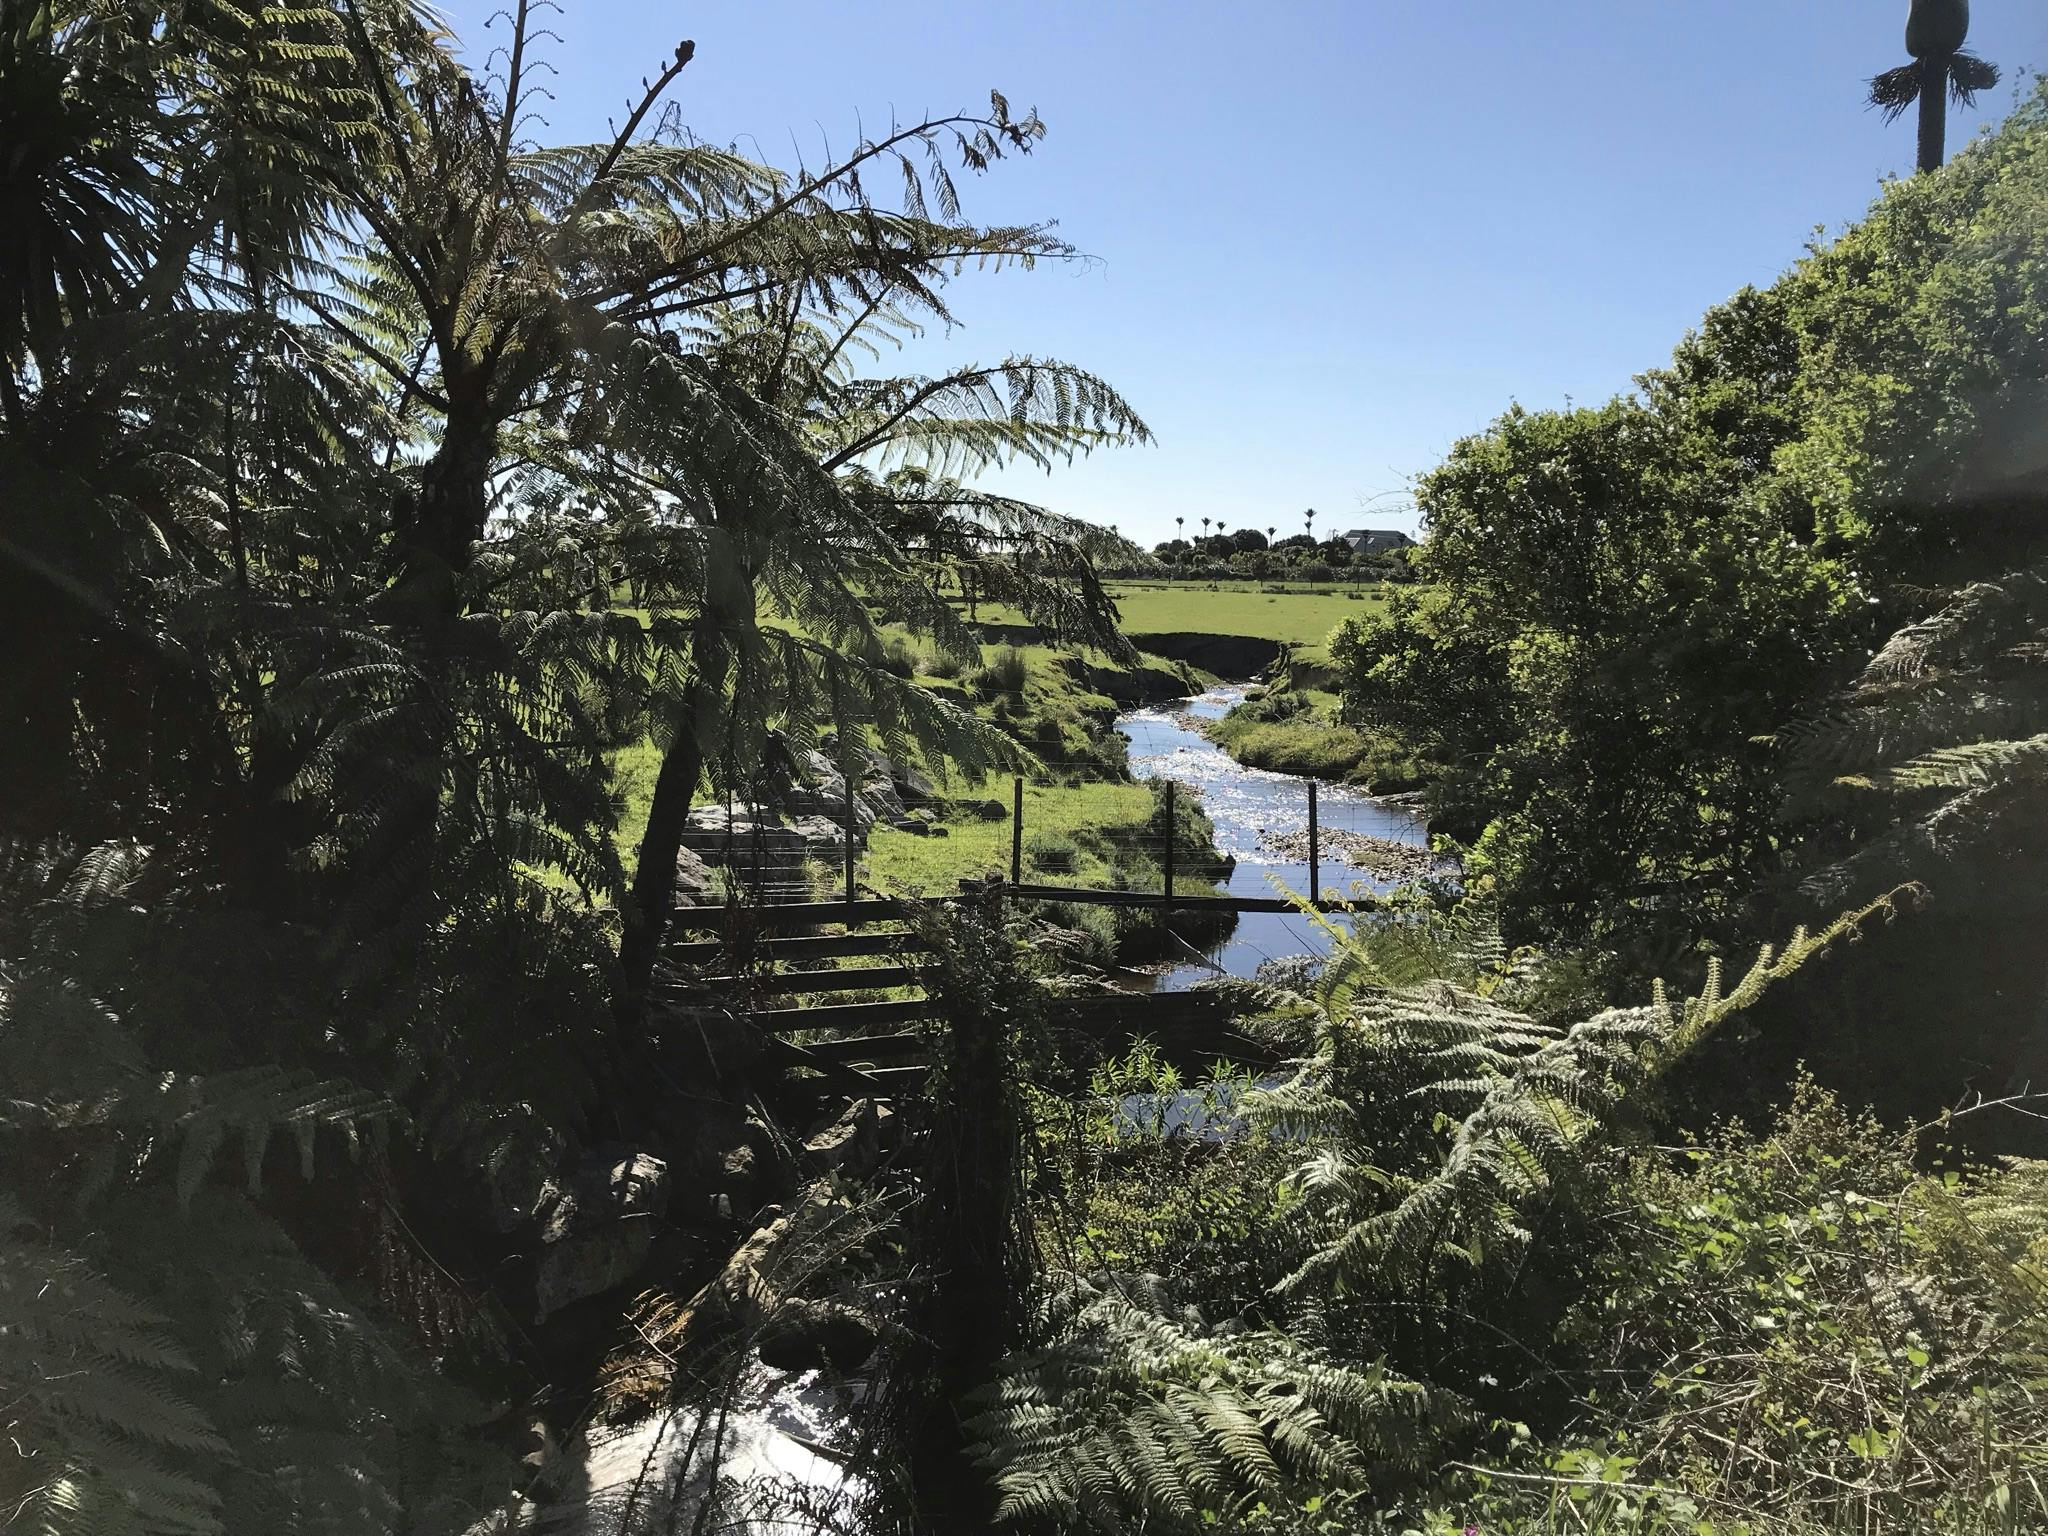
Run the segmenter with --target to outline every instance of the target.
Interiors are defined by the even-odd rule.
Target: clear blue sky
[[[1312,505],[1320,528],[1413,523],[1397,493],[1514,399],[1533,406],[1605,399],[1657,362],[1706,307],[1792,263],[1816,225],[1838,230],[1913,161],[1912,121],[1888,127],[1861,103],[1866,78],[1902,61],[1905,0],[1287,0],[1043,0],[1031,5],[887,0],[570,0],[554,26],[549,139],[592,138],[684,36],[698,45],[675,96],[695,133],[789,166],[899,119],[984,104],[991,86],[1043,115],[1050,132],[1035,154],[961,185],[966,215],[986,222],[1050,219],[1094,264],[962,281],[953,292],[963,328],[920,347],[917,369],[1030,352],[1093,367],[1132,398],[1160,440],[1055,472],[1000,476],[999,486],[1153,542],[1181,515],[1295,532]],[[1951,126],[1951,148],[2010,110],[2023,68],[2048,66],[2048,9],[2037,0],[1976,0],[1972,48],[2007,68],[2007,83]],[[450,0],[442,8],[474,54],[490,46],[492,0]],[[1360,498],[1390,491],[1397,497],[1366,513]]]

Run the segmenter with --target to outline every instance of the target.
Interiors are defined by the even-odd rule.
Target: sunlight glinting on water
[[[1288,860],[1266,845],[1266,836],[1303,832],[1307,824],[1307,780],[1241,765],[1202,734],[1194,721],[1219,718],[1245,697],[1249,685],[1224,685],[1177,704],[1128,711],[1116,725],[1130,743],[1130,771],[1140,779],[1167,777],[1194,789],[1215,826],[1217,847],[1238,862],[1223,887],[1231,894],[1250,898],[1308,892],[1310,872],[1306,862]],[[1206,951],[1206,963],[1191,959],[1158,978],[1158,990],[1180,990],[1220,973],[1249,978],[1266,958],[1327,952],[1328,940],[1312,923],[1296,914],[1243,914],[1231,936]],[[1323,783],[1318,790],[1320,825],[1327,830],[1347,830],[1426,847],[1427,824],[1419,813],[1382,802],[1354,788]],[[1389,882],[1373,880],[1331,850],[1320,859],[1321,890],[1328,896],[1386,890]]]

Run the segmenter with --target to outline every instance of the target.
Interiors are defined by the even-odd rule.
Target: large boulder
[[[670,1185],[666,1162],[645,1152],[628,1152],[589,1159],[554,1184],[541,1209],[540,1242],[534,1281],[535,1319],[537,1324],[571,1303],[612,1290],[630,1280],[648,1257],[657,1223],[667,1209]]]
[[[764,819],[754,819],[745,807],[736,807],[729,813],[723,805],[699,807],[691,813],[682,834],[682,846],[721,863],[729,847],[735,859],[744,861],[757,855],[801,854],[805,839],[789,828]]]
[[[700,854],[686,845],[678,849],[674,901],[677,907],[693,907],[721,904],[725,899],[722,885],[716,873]]]
[[[927,803],[936,797],[936,788],[931,779],[915,765],[896,762],[893,766],[893,778],[898,793],[906,803],[915,806]]]
[[[839,821],[824,815],[795,817],[790,829],[802,839],[805,857],[829,861],[843,858],[846,844],[846,831]]]
[[[782,1191],[787,1170],[783,1149],[772,1132],[761,1122],[727,1105],[703,1104],[693,1118],[691,1133],[679,1154],[680,1186],[688,1191],[686,1206],[675,1213],[678,1220],[748,1223]]]
[[[868,779],[861,789],[857,805],[866,807],[872,818],[892,825],[907,818],[908,808],[897,790],[893,779],[883,773]]]
[[[834,1173],[844,1177],[860,1177],[873,1169],[894,1128],[894,1110],[865,1097],[852,1102],[834,1122],[812,1136],[803,1147],[802,1161],[814,1173]]]

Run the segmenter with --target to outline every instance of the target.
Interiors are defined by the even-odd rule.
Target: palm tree
[[[1906,48],[1916,62],[1884,73],[1871,81],[1870,102],[1884,112],[1888,123],[1896,120],[1917,101],[1919,109],[1918,171],[1938,170],[1945,160],[1946,108],[1950,96],[1958,106],[1971,106],[1980,92],[1996,87],[2000,77],[1998,67],[1963,50],[1970,23],[1968,0],[1912,0],[1906,32]]]

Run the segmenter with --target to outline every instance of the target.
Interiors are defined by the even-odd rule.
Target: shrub
[[[905,637],[898,636],[889,638],[885,645],[882,663],[885,670],[901,678],[910,678],[916,674],[920,660],[918,650]]]
[[[1038,832],[1030,835],[1026,841],[1027,862],[1037,871],[1055,874],[1072,874],[1078,866],[1079,850],[1073,840],[1062,834],[1050,832]]]
[[[974,671],[969,680],[970,689],[982,697],[1004,695],[1021,698],[1028,678],[1028,665],[1022,652],[1014,646],[1004,646],[993,652],[985,664]]]

